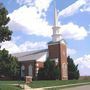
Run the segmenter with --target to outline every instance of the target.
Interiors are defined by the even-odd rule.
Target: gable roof
[[[45,57],[46,57],[48,53],[48,49],[42,49],[44,50],[31,51],[24,52],[18,53],[13,54],[13,56],[17,57],[18,59],[18,61],[24,61],[33,60],[37,60],[38,61],[41,57],[45,56],[43,59],[47,59]]]

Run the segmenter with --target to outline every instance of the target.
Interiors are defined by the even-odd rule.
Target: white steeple
[[[54,26],[57,26],[58,24],[58,16],[56,6],[56,0],[54,0]]]
[[[60,41],[62,39],[62,35],[60,33],[60,27],[58,25],[58,13],[56,7],[56,0],[54,0],[54,24],[52,28],[53,30],[52,41],[55,42]]]

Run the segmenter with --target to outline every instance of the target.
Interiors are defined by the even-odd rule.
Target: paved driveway
[[[64,89],[61,90],[90,90],[90,85],[85,85],[83,86],[79,86],[70,88]]]

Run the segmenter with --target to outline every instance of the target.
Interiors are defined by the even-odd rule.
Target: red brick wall
[[[32,73],[34,78],[35,74],[35,62],[36,64],[35,60],[31,60],[29,61],[22,61],[21,64],[22,65],[26,66],[25,67],[25,76],[28,76],[28,68],[30,64],[34,67],[32,67],[33,73]]]
[[[62,44],[60,46],[60,59],[61,71],[61,76],[62,80],[67,80],[68,79],[67,75],[68,77],[67,73],[68,74],[67,70],[69,69],[64,70],[66,69],[63,68],[63,64],[65,67],[65,63],[67,66],[67,50],[66,45]],[[66,68],[67,68],[67,67],[66,66]]]
[[[25,76],[28,76],[28,68],[30,64],[34,67],[32,68],[33,70],[33,78],[35,78],[36,72],[36,68],[43,68],[44,66],[44,62],[37,61],[36,63],[36,60],[31,60],[29,61],[22,61],[21,64],[22,65],[26,66],[25,67]],[[38,63],[38,67],[37,65]]]
[[[48,47],[49,55],[50,59],[57,58],[59,57],[60,46],[59,48],[60,45],[58,44],[54,44],[56,45],[49,45]]]
[[[58,58],[59,62],[59,64],[61,75],[60,74],[62,81],[64,78],[64,80],[68,78],[66,76],[65,78],[63,74],[65,73],[64,72],[62,72],[66,70],[64,70],[63,69],[62,66],[63,63],[67,64],[67,48],[65,44],[63,44],[57,43],[59,44],[48,45],[49,57],[51,59]],[[67,69],[66,71],[66,75],[67,73]]]

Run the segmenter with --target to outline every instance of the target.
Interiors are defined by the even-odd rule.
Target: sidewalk
[[[90,90],[90,85],[83,85],[85,86],[80,86],[74,87],[63,89],[61,90]]]
[[[79,87],[79,85],[83,85],[81,86],[85,85],[86,86],[88,84],[90,84],[90,82],[86,82],[88,83],[83,83],[71,84],[66,85],[54,86],[48,87],[36,88],[32,88],[25,84],[7,84],[10,85],[21,85],[19,86],[23,89],[21,90],[43,90],[51,88],[62,88],[67,87],[67,88],[71,86],[74,86]],[[63,90],[69,90],[69,89],[60,89]],[[71,88],[70,90],[73,90]],[[76,90],[75,88],[74,90]],[[82,88],[81,90],[83,90]],[[90,90],[89,88],[88,90]],[[78,89],[77,88],[77,90],[78,90]],[[87,89],[86,88],[86,90],[87,90]]]
[[[29,85],[24,84],[20,84],[20,87],[24,90],[31,90],[33,89],[28,86]]]

